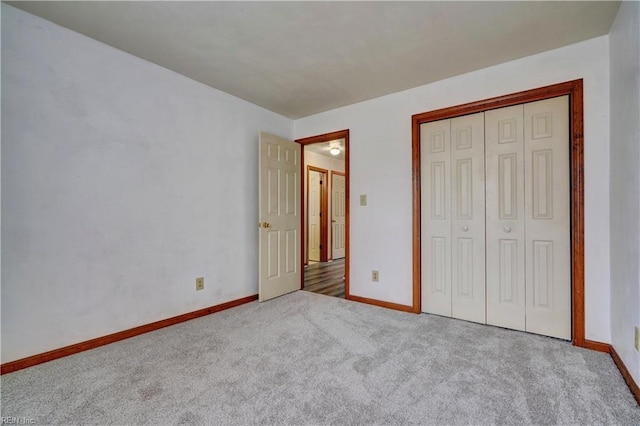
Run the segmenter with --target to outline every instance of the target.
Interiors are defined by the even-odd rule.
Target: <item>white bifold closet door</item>
[[[571,286],[570,189],[569,109],[568,96],[524,104],[525,207],[526,218],[525,235],[526,331],[569,340],[571,339]]]
[[[485,112],[486,184],[486,197],[487,303],[487,324],[525,331],[525,252],[524,143],[523,104]]]
[[[422,255],[423,269],[422,306],[425,311],[481,323],[485,323],[485,224],[484,119],[483,112],[453,119],[424,124],[421,128],[423,144],[422,164],[427,166],[422,181],[423,188],[428,188],[428,194],[422,198],[422,211],[430,216],[423,233],[427,238],[422,238]]]
[[[554,98],[421,125],[422,207],[422,311],[566,339],[571,339],[571,287],[568,96]]]
[[[423,190],[421,200],[422,223],[421,240],[422,290],[421,305],[424,312],[447,316],[452,316],[451,279],[451,179],[450,175],[451,153],[451,119],[421,124],[421,186]]]
[[[569,143],[568,96],[545,100],[485,112],[486,175],[487,257],[487,323],[494,325],[566,339],[571,339],[571,292]]]
[[[451,119],[451,162],[452,194],[451,200],[452,258],[452,317],[481,323],[485,323],[485,181],[484,140],[484,118],[481,113]]]

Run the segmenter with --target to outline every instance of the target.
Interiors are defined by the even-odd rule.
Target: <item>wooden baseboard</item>
[[[104,336],[93,339],[50,351],[2,364],[0,367],[0,375],[2,375],[43,363],[109,344],[156,330],[228,309],[257,300],[259,296],[256,294],[239,299],[180,315],[137,327]]]
[[[404,305],[373,299],[348,294],[344,296],[348,300],[356,301],[362,303],[368,304],[390,309],[413,313],[413,307],[411,306]]]
[[[582,344],[581,346],[587,349],[593,350],[610,354],[611,352],[611,345],[595,341],[586,340],[585,338],[583,346]]]
[[[614,348],[611,345],[610,353],[613,360],[622,375],[630,390],[633,395],[640,406],[640,388],[631,375],[626,366]]]
[[[640,389],[634,380],[623,361],[621,359],[613,346],[609,344],[588,340],[584,340],[584,344],[581,346],[587,349],[593,350],[610,354],[615,364],[619,370],[628,387],[640,406]]]

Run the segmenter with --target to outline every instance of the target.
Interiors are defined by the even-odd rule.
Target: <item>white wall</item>
[[[2,3],[2,363],[257,293],[257,136],[260,129],[291,139],[293,121],[13,8]],[[205,290],[195,292],[195,277],[205,276]]]
[[[611,324],[612,344],[622,359],[637,383],[640,383],[640,354],[634,350],[634,326],[640,327],[640,42],[640,2],[623,2],[619,10],[610,34],[611,146],[610,160],[611,178],[610,186],[611,278]]]
[[[436,109],[580,78],[584,78],[585,132],[585,256],[586,339],[610,343],[609,230],[609,52],[608,35],[598,38],[379,98],[297,120],[295,124],[295,137],[300,138],[348,128],[350,132],[351,235],[350,240],[351,269],[350,288],[352,294],[406,305],[412,304],[412,250],[411,135],[411,115]],[[370,282],[371,269],[380,269],[380,283]],[[368,194],[368,206],[360,207],[358,201],[360,194]]]
[[[307,166],[313,166],[327,170],[328,170],[327,177],[328,181],[328,203],[327,201],[328,216],[323,220],[330,221],[332,209],[331,182],[331,172],[334,171],[345,173],[345,161],[312,152],[305,149],[304,156],[304,174],[306,180],[307,176]],[[308,211],[308,187],[305,179],[304,189],[305,215],[305,241],[308,248]],[[329,248],[327,253],[330,260],[332,257],[332,249],[331,244],[332,238],[331,234],[333,230],[329,221],[327,225],[328,235],[327,240],[330,247]],[[308,250],[305,250],[306,259],[308,260]]]

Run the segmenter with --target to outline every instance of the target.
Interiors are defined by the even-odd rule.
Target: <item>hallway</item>
[[[344,258],[325,263],[313,262],[308,265],[305,269],[305,279],[304,290],[320,294],[342,298],[345,298],[345,283],[344,279],[345,273],[345,259]]]

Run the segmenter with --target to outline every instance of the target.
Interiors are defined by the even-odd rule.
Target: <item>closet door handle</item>
[[[506,233],[510,233],[511,232],[511,228],[509,226],[505,226],[504,229],[504,230]]]
[[[462,229],[465,233],[466,232],[469,230],[468,226],[463,226]]]

